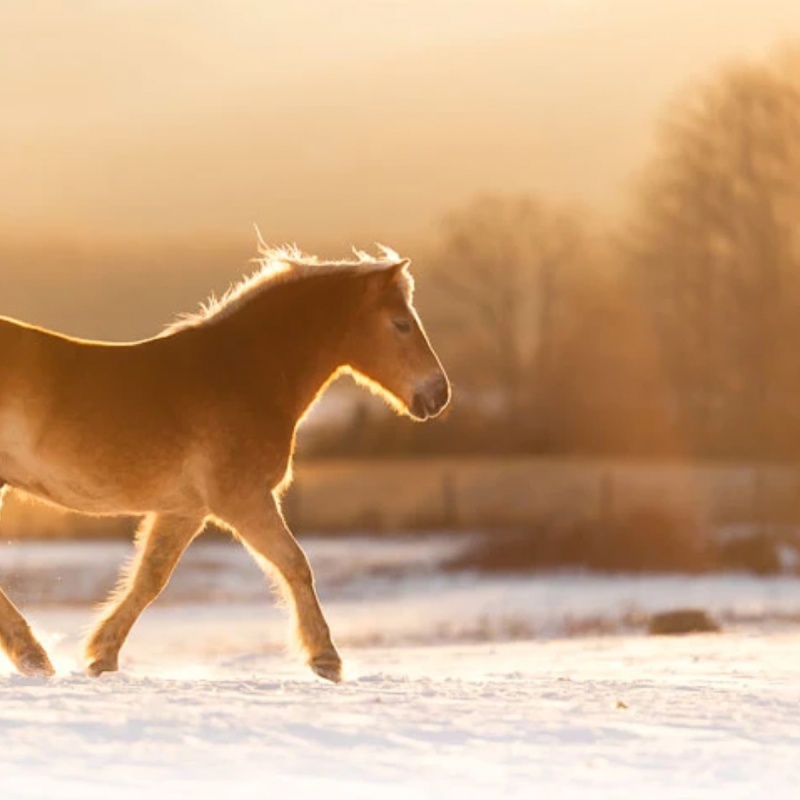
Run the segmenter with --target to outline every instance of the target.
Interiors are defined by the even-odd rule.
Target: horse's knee
[[[172,569],[171,565],[156,562],[152,563],[146,563],[141,566],[135,578],[135,588],[140,591],[149,596],[154,596],[160,593],[169,579]]]
[[[288,582],[307,585],[313,583],[313,573],[305,554],[300,551],[283,558],[271,560]]]
[[[288,552],[266,554],[266,558],[290,584],[296,584],[309,585],[313,583],[313,572],[305,554],[299,547]]]
[[[301,561],[300,559],[293,567],[294,579],[303,584],[312,584],[314,579],[312,570],[308,561],[304,556]]]
[[[162,583],[157,573],[152,570],[143,570],[137,577],[134,588],[146,595],[154,595],[158,592]]]

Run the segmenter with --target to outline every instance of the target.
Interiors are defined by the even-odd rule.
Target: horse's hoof
[[[33,649],[19,656],[15,661],[17,667],[22,674],[29,677],[51,677],[55,674],[55,670],[47,655],[43,649]]]
[[[316,674],[325,679],[335,683],[342,682],[342,662],[336,653],[324,653],[311,660],[309,665]]]
[[[87,674],[91,677],[97,677],[106,672],[114,672],[118,670],[118,663],[116,658],[106,658],[102,659],[97,659],[89,663],[86,668]]]

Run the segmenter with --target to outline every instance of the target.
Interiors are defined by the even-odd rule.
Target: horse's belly
[[[120,486],[115,486],[114,475],[95,469],[82,469],[80,462],[67,464],[51,456],[43,455],[20,438],[11,441],[0,438],[0,480],[12,487],[49,502],[80,512],[100,514],[131,510],[130,498],[124,497]]]
[[[138,514],[154,511],[171,512],[193,511],[204,502],[187,474],[182,473],[158,478],[154,476],[143,482],[140,475],[131,473],[122,463],[102,470],[93,464],[64,464],[52,459],[36,457],[32,452],[21,454],[0,450],[0,482],[50,503],[78,512],[103,515]]]
[[[115,451],[99,451],[85,442],[83,447],[53,446],[54,432],[50,430],[50,438],[32,436],[30,422],[22,415],[0,411],[0,481],[41,499],[80,512],[98,514],[146,513],[150,511],[177,512],[195,509],[204,502],[196,486],[197,477],[191,463],[178,463],[175,469],[168,468],[162,459],[159,471],[152,467],[144,452],[125,454]]]
[[[79,473],[60,468],[56,465],[32,458],[20,458],[15,454],[0,451],[0,476],[4,482],[15,488],[45,500],[77,510],[93,513],[100,513],[111,510],[108,502],[107,491]]]
[[[192,492],[181,486],[161,486],[157,493],[138,491],[111,473],[98,480],[78,470],[61,470],[52,464],[23,465],[0,455],[0,482],[45,501],[77,512],[103,515],[138,514],[153,511],[179,512],[187,508],[195,508],[198,503]]]

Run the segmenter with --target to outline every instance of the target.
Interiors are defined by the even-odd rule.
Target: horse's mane
[[[206,300],[201,302],[197,311],[182,314],[162,332],[164,336],[229,316],[255,295],[279,285],[324,275],[339,274],[359,275],[386,269],[401,263],[403,259],[392,249],[378,244],[378,255],[374,256],[353,247],[354,258],[342,260],[322,261],[316,256],[303,253],[294,244],[277,247],[268,247],[259,236],[259,257],[253,260],[259,265],[253,273],[230,285],[223,295],[219,297],[212,293]],[[410,302],[413,292],[413,277],[403,269],[401,287]]]

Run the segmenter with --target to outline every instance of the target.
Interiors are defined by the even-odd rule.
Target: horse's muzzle
[[[423,385],[414,395],[410,410],[412,416],[416,419],[423,421],[436,416],[442,412],[449,402],[451,393],[449,383],[445,375],[440,375]]]

